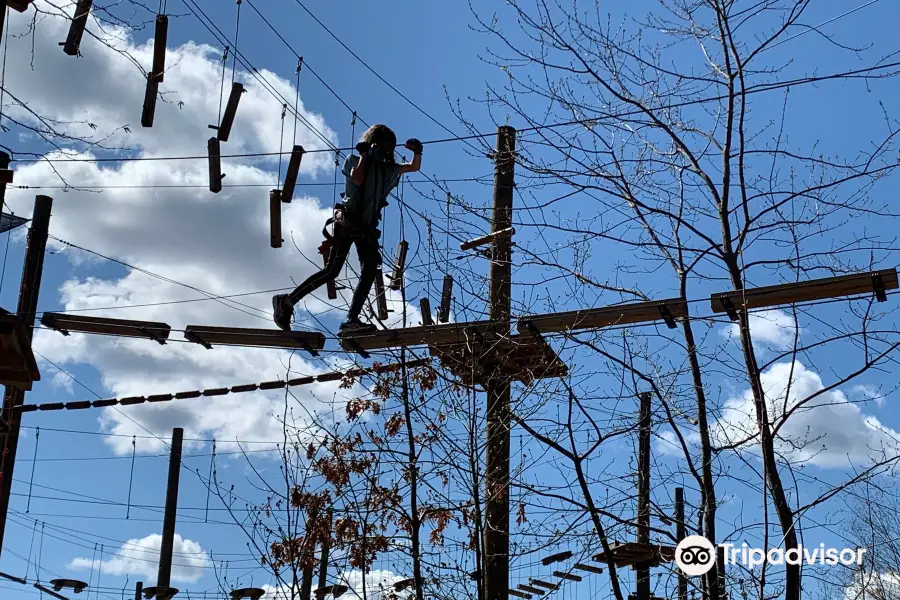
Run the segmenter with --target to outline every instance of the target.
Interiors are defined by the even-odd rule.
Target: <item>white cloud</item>
[[[397,593],[393,592],[393,584],[408,578],[387,570],[371,570],[365,577],[365,595],[363,595],[363,578],[361,570],[355,569],[348,572],[338,573],[334,582],[347,586],[350,590],[342,597],[357,598],[367,598],[371,600],[381,600],[394,597],[404,598],[411,597],[411,589]],[[290,585],[282,585],[276,586],[264,585],[265,594],[261,600],[291,600],[299,595],[299,588],[291,594]]]
[[[866,573],[856,575],[852,584],[844,590],[844,600],[863,600],[870,599],[874,600],[889,599],[900,597],[900,574],[894,572]]]
[[[162,536],[158,534],[152,534],[140,539],[130,539],[109,559],[100,561],[87,558],[74,558],[68,566],[73,570],[95,570],[101,567],[103,573],[117,576],[134,575],[154,578],[158,575],[159,558]],[[203,576],[205,568],[211,564],[208,554],[199,543],[183,538],[178,534],[174,535],[171,578],[173,582],[195,583]]]
[[[773,309],[749,313],[749,319],[750,329],[754,347],[758,349],[770,349],[780,351],[789,349],[793,346],[797,329],[795,318],[791,315],[779,309]],[[718,331],[724,338],[740,340],[740,332],[738,324],[731,324]]]
[[[293,203],[283,205],[284,248],[269,247],[268,186],[276,187],[276,162],[222,159],[226,185],[249,184],[257,187],[227,187],[215,195],[207,191],[207,165],[205,160],[110,163],[79,162],[16,164],[16,185],[61,185],[54,169],[72,186],[106,186],[102,192],[49,190],[54,199],[50,235],[218,295],[292,287],[319,267],[320,228],[330,211],[306,194],[301,180]],[[164,91],[168,102],[159,102],[153,129],[139,127],[145,80],[129,60],[85,36],[81,58],[67,57],[55,43],[65,37],[67,25],[60,17],[41,17],[35,30],[33,68],[30,36],[14,37],[28,28],[31,18],[12,13],[6,85],[36,113],[77,124],[62,127],[75,134],[110,136],[104,143],[131,147],[144,156],[205,156],[210,123],[217,121],[221,65],[218,50],[190,43],[168,49]],[[272,350],[217,347],[212,350],[177,342],[183,335],[173,331],[171,342],[163,347],[148,341],[41,331],[35,334],[35,350],[67,369],[80,364],[93,366],[110,394],[119,397],[218,387],[285,377],[288,359],[295,376],[330,370],[347,363]],[[69,261],[74,270],[55,298],[48,286],[42,292],[40,310],[79,310],[141,304],[135,308],[93,311],[91,315],[166,322],[178,330],[189,324],[271,328],[271,291],[226,302],[157,303],[198,299],[202,295],[179,285],[117,266],[70,248],[47,261]],[[166,439],[174,426],[184,427],[186,437],[266,440],[281,439],[278,417],[284,412],[284,391],[234,395],[99,411],[103,429],[127,436],[151,432]],[[238,79],[247,85],[230,139],[222,148],[229,153],[278,151],[281,103],[250,76],[238,71]],[[322,289],[297,310],[301,328],[332,328],[351,295],[348,289],[333,308]],[[293,417],[300,419],[339,392],[337,383],[292,388],[303,406],[291,400]],[[107,36],[147,68],[151,62],[151,45],[134,46],[125,32],[107,28]],[[306,154],[301,172],[304,177],[332,173],[331,153]],[[6,199],[19,214],[28,214],[35,191],[10,189]],[[285,98],[293,99],[296,91],[288,81],[262,69],[259,73]],[[338,138],[321,117],[305,108],[301,99],[299,111],[333,143]],[[297,141],[309,150],[325,145],[301,123]],[[110,438],[115,452],[130,453],[130,437]],[[137,450],[155,452],[163,448],[160,442],[142,440]],[[290,148],[293,126],[287,123],[283,147]],[[23,109],[12,106],[9,113],[26,119]],[[74,394],[88,398],[92,395],[76,385]],[[137,190],[118,186],[154,185]],[[55,371],[42,361],[42,373]],[[110,269],[98,279],[97,267]],[[96,132],[83,123],[97,124]]]
[[[874,417],[865,415],[842,391],[835,389],[820,394],[788,416],[779,433],[775,449],[784,456],[800,461],[806,461],[821,467],[845,467],[849,464],[863,464],[885,452],[889,455],[897,454],[900,434],[882,424]],[[776,364],[762,373],[761,380],[765,391],[770,420],[774,424],[782,422],[787,412],[814,394],[822,391],[825,387],[820,376],[799,362]],[[726,403],[722,417],[711,428],[718,444],[732,443],[756,436],[758,430],[751,391],[747,390],[740,397],[731,399]]]

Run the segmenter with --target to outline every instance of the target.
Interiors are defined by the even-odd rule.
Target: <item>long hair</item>
[[[379,157],[382,161],[390,163],[395,163],[394,150],[397,144],[397,139],[395,134],[388,126],[381,124],[377,124],[368,128],[362,135],[361,141],[377,146]]]

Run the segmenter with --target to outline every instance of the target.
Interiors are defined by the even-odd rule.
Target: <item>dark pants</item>
[[[344,233],[336,238],[329,252],[326,265],[322,270],[312,275],[299,285],[289,296],[293,304],[297,303],[303,298],[328,282],[337,278],[348,257],[351,245],[355,244],[361,268],[360,278],[354,293],[347,315],[347,320],[353,320],[358,319],[378,272],[378,267],[381,263],[381,258],[377,232],[370,235],[352,235],[348,233]]]

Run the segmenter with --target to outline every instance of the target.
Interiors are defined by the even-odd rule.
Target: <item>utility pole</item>
[[[502,375],[489,379],[487,386],[487,407],[486,510],[486,526],[484,536],[484,583],[486,600],[507,600],[509,589],[509,544],[510,398],[510,380]],[[502,125],[498,130],[495,160],[492,233],[512,227],[516,129]],[[498,335],[508,336],[511,310],[511,236],[498,236],[493,239],[490,273],[490,320],[501,324]]]
[[[136,584],[134,600],[141,600],[142,593],[143,587],[143,582],[138,581]]]
[[[52,198],[38,194],[35,199],[31,228],[28,234],[26,251],[18,301],[17,314],[26,329],[29,345],[33,337],[33,327],[37,306],[52,205]],[[4,394],[3,411],[3,420],[9,428],[2,436],[2,456],[0,456],[0,553],[2,551],[19,436],[21,413],[13,408],[24,404],[25,391],[8,385]]]
[[[651,439],[651,393],[643,392],[639,394],[640,402],[638,462],[638,483],[637,540],[639,544],[650,545],[650,461]],[[650,600],[651,596],[649,564],[637,565],[636,573],[637,583],[636,588],[637,600]]]
[[[168,475],[166,498],[158,574],[156,587],[144,589],[145,599],[170,600],[177,594],[178,590],[170,587],[170,581],[176,520],[177,503],[182,451],[183,428],[173,428]]]

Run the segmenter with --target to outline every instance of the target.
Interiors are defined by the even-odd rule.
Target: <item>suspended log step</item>
[[[33,0],[7,0],[7,5],[8,7],[21,13],[26,11],[28,7],[33,3]]]
[[[155,83],[160,83],[164,81],[165,63],[167,45],[168,15],[160,14],[156,16],[155,26],[153,64],[151,74]]]
[[[306,331],[291,331],[239,328],[213,327],[190,325],[185,330],[184,335],[185,339],[191,342],[197,343],[209,349],[214,345],[225,345],[248,346],[290,349],[303,349],[317,356],[317,351],[324,348],[325,337],[322,333]]]
[[[393,586],[395,592],[399,592],[404,590],[411,586],[415,583],[415,578],[409,578],[394,583]]]
[[[77,0],[75,11],[72,18],[66,41],[60,43],[66,55],[77,56],[80,50],[80,46],[92,6],[92,0]]]
[[[30,391],[34,382],[40,380],[40,375],[31,346],[31,342],[28,329],[18,317],[0,309],[0,354],[0,384],[17,388],[26,391]]]
[[[553,574],[554,576],[565,580],[577,582],[580,582],[584,579],[580,576],[560,571],[554,571]]]
[[[227,142],[236,116],[236,112],[242,95],[246,90],[242,84],[235,82],[232,87],[221,122],[218,126],[208,126],[212,129],[217,130],[217,139],[221,142]]]
[[[538,579],[530,578],[529,583],[534,586],[539,586],[549,591],[554,591],[558,589],[560,585],[553,583],[548,582]]]
[[[539,332],[557,332],[604,328],[614,326],[664,320],[671,329],[676,326],[675,319],[688,317],[687,302],[676,298],[659,301],[652,301],[548,314],[523,316],[519,318],[518,329],[524,333],[532,326]]]
[[[577,563],[572,567],[575,569],[584,571],[596,574],[602,574],[605,569],[598,567],[581,563]]]
[[[281,197],[283,203],[291,203],[293,196],[302,160],[303,155],[305,151],[302,146],[294,144],[290,157],[286,172]]]
[[[544,595],[548,592],[539,588],[524,584],[517,585],[519,590],[535,595],[540,596]]]
[[[426,326],[433,325],[433,321],[431,311],[430,302],[428,298],[420,298],[420,310],[422,317],[422,324]]]
[[[212,193],[219,193],[222,189],[222,180],[225,176],[221,170],[221,164],[220,143],[218,137],[211,137],[208,141],[208,152],[209,188]]]
[[[441,323],[447,323],[449,319],[452,298],[453,278],[451,274],[445,274],[443,282],[441,302],[440,302],[438,314],[438,321]]]
[[[651,544],[643,544],[635,542],[612,542],[609,547],[613,562],[618,567],[630,566],[633,568],[637,565],[658,566],[662,564],[674,561],[675,555],[675,547]],[[601,552],[592,558],[598,562],[608,562],[606,552]]]
[[[378,265],[377,271],[374,283],[374,287],[376,296],[376,301],[377,317],[382,321],[387,320],[389,313],[384,282],[384,276],[382,266]]]
[[[159,82],[155,77],[153,73],[147,75],[147,81],[141,119],[141,125],[148,128],[153,126],[155,115],[155,111],[159,88]]]
[[[508,591],[509,595],[527,600],[529,600],[533,597],[531,595],[517,590],[510,589]]]
[[[402,285],[406,259],[409,245],[405,240],[401,240],[398,244],[393,272],[390,278],[391,280],[390,289],[395,290],[400,290]]]
[[[465,344],[475,334],[489,338],[496,338],[498,333],[502,328],[502,324],[488,321],[464,323],[443,324],[384,330],[360,335],[344,335],[341,342],[353,339],[354,344],[366,350],[408,346]],[[349,351],[347,346],[342,346]]]
[[[275,189],[270,191],[269,195],[270,217],[270,244],[272,248],[281,248],[283,243],[281,217],[281,190]]]
[[[710,298],[712,310],[716,313],[727,313],[732,320],[738,320],[737,310],[759,308],[863,294],[870,292],[874,293],[877,300],[883,302],[887,300],[886,291],[898,289],[898,274],[896,268],[799,282],[753,288],[736,291],[713,294]]]
[[[41,324],[48,328],[58,331],[67,337],[72,332],[99,334],[121,337],[147,338],[164,345],[169,336],[172,328],[166,323],[83,316],[58,313],[44,313],[41,319]]]
[[[322,600],[329,595],[335,598],[339,598],[350,589],[344,585],[329,585],[331,586],[320,587],[314,591],[317,600]]]
[[[462,243],[460,245],[460,250],[465,251],[491,243],[496,240],[501,238],[510,237],[515,234],[515,230],[513,227],[509,227]]]
[[[247,597],[251,600],[258,600],[265,594],[265,590],[260,588],[242,588],[233,590],[230,594],[231,600],[242,600]]]
[[[79,594],[83,591],[88,588],[88,583],[79,580],[60,578],[58,579],[54,579],[49,582],[53,589],[58,592],[64,589],[71,589],[75,594]]]
[[[573,556],[573,551],[565,551],[559,553],[548,556],[541,560],[543,566],[547,566],[556,562],[562,562],[569,559]]]

